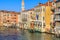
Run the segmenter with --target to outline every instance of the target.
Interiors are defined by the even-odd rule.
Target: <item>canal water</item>
[[[56,38],[54,35],[43,33],[31,33],[26,30],[17,30],[19,31],[13,30],[3,30],[5,31],[0,31],[0,40],[60,40],[60,38]]]

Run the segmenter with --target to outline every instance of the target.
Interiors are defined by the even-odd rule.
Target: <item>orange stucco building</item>
[[[2,26],[8,26],[13,24],[17,24],[18,22],[18,13],[17,12],[13,12],[1,10],[0,13],[0,24],[2,24]]]

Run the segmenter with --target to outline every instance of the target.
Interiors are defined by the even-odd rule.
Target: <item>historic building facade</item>
[[[18,13],[17,12],[13,12],[1,10],[0,13],[0,25],[1,23],[0,27],[1,25],[4,26],[10,26],[14,24],[14,25],[18,24]]]
[[[58,0],[57,2],[56,0],[56,4],[55,15],[54,13],[55,17],[55,27],[58,28],[60,27],[60,0]]]

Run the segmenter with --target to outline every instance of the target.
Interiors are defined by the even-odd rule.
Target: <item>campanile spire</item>
[[[22,11],[26,10],[24,8],[24,0],[22,0]]]

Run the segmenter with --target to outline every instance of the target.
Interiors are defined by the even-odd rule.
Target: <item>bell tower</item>
[[[24,8],[24,0],[22,0],[22,11],[26,10]]]

